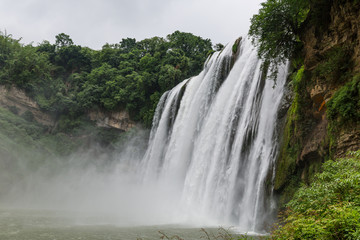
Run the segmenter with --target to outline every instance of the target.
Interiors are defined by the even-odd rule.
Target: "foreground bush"
[[[292,200],[288,203],[283,224],[273,234],[273,239],[360,239],[360,151],[349,153],[348,157],[334,161],[328,161],[323,164],[323,172],[316,175],[313,183],[309,186],[304,186],[299,189]]]

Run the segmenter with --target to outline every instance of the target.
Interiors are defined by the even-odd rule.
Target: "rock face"
[[[321,59],[324,53],[333,47],[345,44],[349,44],[353,45],[353,53],[351,57],[354,63],[354,67],[358,72],[360,68],[360,14],[359,3],[355,3],[355,1],[332,0],[332,5],[328,5],[331,7],[329,15],[320,20],[319,24],[314,24],[310,22],[304,25],[302,33],[302,40],[304,43],[305,63],[305,67],[310,70],[314,69]],[[322,14],[326,14],[328,9],[323,9],[324,13]]]
[[[48,114],[41,111],[37,103],[26,95],[25,92],[14,87],[10,87],[8,88],[4,86],[0,86],[0,106],[7,108],[12,108],[16,110],[19,115],[22,115],[27,112],[31,112],[35,120],[45,126],[51,127],[55,126],[56,121],[52,116]]]
[[[348,151],[355,151],[360,149],[360,129],[356,128],[349,131],[342,131],[338,137],[338,139],[336,149],[335,157],[341,157],[345,155]]]
[[[90,120],[95,121],[97,126],[100,127],[114,128],[123,131],[127,131],[135,126],[135,122],[131,121],[129,116],[129,112],[125,111],[104,112],[100,110],[95,111],[94,109],[87,114],[90,119]]]
[[[57,119],[45,112],[41,111],[37,103],[32,99],[26,96],[25,92],[14,87],[10,87],[0,86],[0,106],[7,108],[12,109],[17,112],[18,115],[22,115],[27,112],[31,113],[35,121],[41,124],[50,128],[54,128],[57,124]],[[87,113],[88,118],[93,121],[95,121],[97,126],[100,127],[113,128],[122,131],[127,131],[131,128],[135,126],[135,122],[131,121],[129,115],[127,111],[122,111],[106,112],[99,110],[92,110]]]
[[[329,57],[328,53],[335,48],[348,48],[347,54],[348,62],[352,64],[346,69],[353,75],[360,74],[360,2],[350,1],[333,0],[329,6],[330,10],[329,14],[318,24],[312,24],[309,22],[305,25],[302,36],[304,44],[304,66],[313,76],[312,83],[308,83],[307,90],[313,103],[313,118],[319,123],[314,126],[310,134],[304,144],[304,148],[300,157],[302,160],[306,160],[306,155],[317,155],[322,157],[327,154],[321,149],[326,141],[328,125],[325,112],[326,105],[336,91],[346,83],[337,81],[331,81],[329,78],[336,78],[340,79],[346,72],[340,68],[343,66],[338,66],[341,70],[338,76],[332,76],[328,78],[320,78],[316,76],[316,68]],[[343,126],[339,136],[335,136],[335,147],[332,149],[334,157],[343,157],[347,151],[360,149],[360,130],[359,123],[355,123],[350,129],[346,129],[346,126]]]
[[[297,104],[287,114],[287,125],[284,136],[283,144],[276,168],[278,169],[275,178],[275,191],[285,193],[288,189],[290,179],[296,179],[298,175],[306,182],[311,180],[314,173],[319,171],[321,164],[325,159],[343,157],[348,151],[360,149],[360,122],[354,122],[350,124],[338,124],[335,131],[330,135],[332,123],[326,116],[327,105],[335,92],[360,73],[360,2],[349,0],[332,0],[327,2],[311,1],[313,5],[308,18],[303,25],[300,35],[303,46],[302,56],[304,60],[304,80]],[[300,109],[301,116],[296,115],[294,109]],[[315,4],[324,4],[325,8],[320,7]],[[335,52],[339,49],[343,52]]]
[[[326,150],[324,150],[324,142],[326,137],[327,131],[327,126],[328,122],[326,118],[324,118],[318,123],[309,136],[301,152],[300,157],[297,162],[298,165],[301,161],[308,161],[317,160],[326,154]]]

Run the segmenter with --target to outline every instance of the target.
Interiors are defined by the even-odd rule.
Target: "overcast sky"
[[[77,45],[87,46],[98,50],[106,43],[118,43],[123,38],[131,37],[140,40],[156,36],[164,37],[177,30],[192,33],[211,40],[213,44],[220,43],[225,44],[235,38],[246,34],[250,24],[249,20],[253,14],[257,13],[261,2],[266,0],[55,0],[0,0],[0,29],[3,33],[5,30],[15,38],[22,38],[22,43],[32,43],[36,45],[44,40],[54,43],[56,35],[63,32],[69,35]]]

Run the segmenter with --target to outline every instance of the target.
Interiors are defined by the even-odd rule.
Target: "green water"
[[[0,210],[0,239],[3,240],[118,240],[143,239],[141,240],[155,239],[159,240],[164,234],[171,239],[178,239],[173,237],[178,236],[185,240],[208,239],[205,232],[199,228],[192,228],[173,225],[133,227],[124,227],[108,224],[99,224],[99,219],[95,219],[91,217],[86,217],[71,213],[51,211],[27,210]],[[211,228],[204,230],[211,236],[219,236],[219,229]],[[167,239],[165,236],[163,239]],[[210,239],[216,239],[212,237]]]

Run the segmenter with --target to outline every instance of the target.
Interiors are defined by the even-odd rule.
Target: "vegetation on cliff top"
[[[13,85],[25,90],[29,96],[35,99],[41,108],[57,117],[66,115],[73,122],[87,110],[96,107],[107,110],[127,109],[130,113],[133,120],[143,122],[147,127],[151,124],[153,113],[160,96],[181,81],[200,72],[209,53],[213,51],[211,41],[188,33],[176,31],[165,38],[155,37],[140,41],[130,38],[122,39],[118,44],[105,44],[102,49],[98,51],[75,45],[70,37],[63,33],[57,35],[55,44],[45,41],[36,46],[22,44],[10,35],[0,32],[0,84]]]
[[[302,46],[298,36],[301,24],[306,18],[309,11],[309,1],[287,0],[269,0],[261,4],[262,6],[258,14],[254,15],[251,20],[251,24],[249,32],[250,37],[252,37],[254,44],[258,46],[259,56],[271,64],[276,73],[277,66],[286,60],[291,58],[297,49]]]

